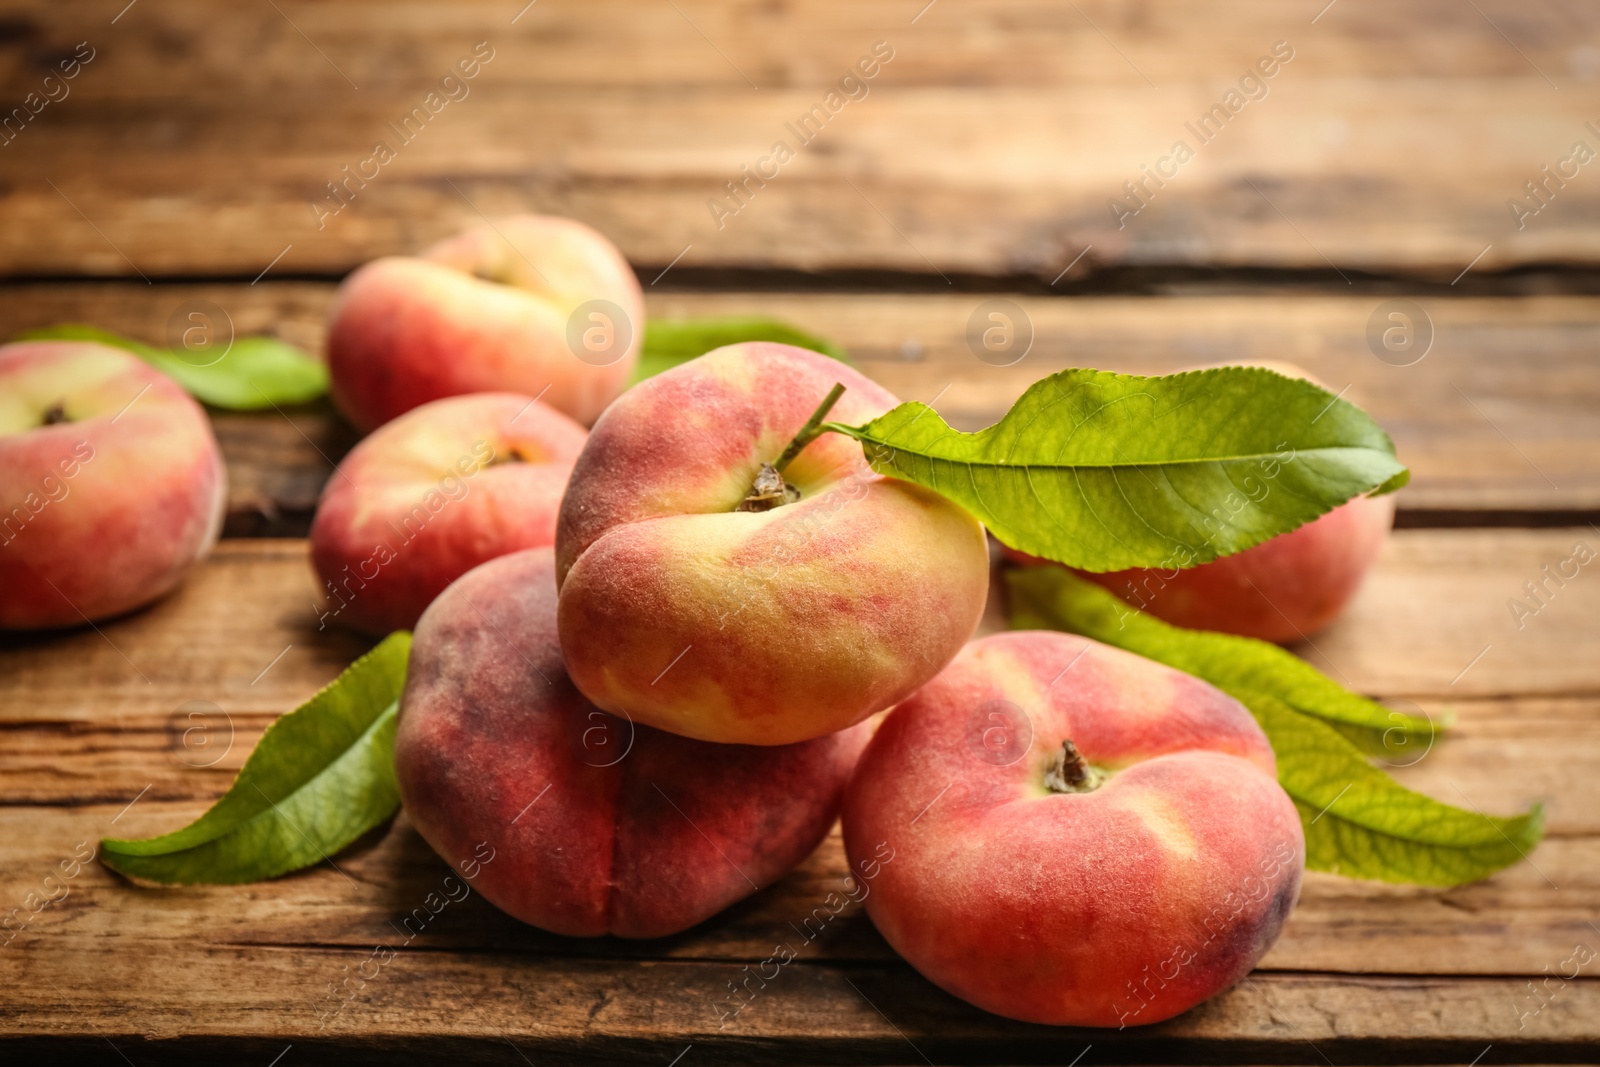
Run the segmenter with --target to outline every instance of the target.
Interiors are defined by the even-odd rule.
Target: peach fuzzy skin
[[[520,550],[552,545],[562,493],[587,434],[575,421],[525,395],[486,393],[449,398],[423,405],[384,425],[353,448],[325,487],[311,531],[312,564],[321,580],[327,618],[376,635],[413,627],[429,603],[455,579],[485,561]]]
[[[1038,1023],[1118,1027],[1156,1022],[1186,1010],[1242,979],[1274,942],[1298,895],[1305,845],[1295,805],[1276,783],[1273,754],[1263,733],[1243,705],[1196,678],[1082,637],[1020,630],[973,641],[939,677],[888,715],[863,756],[845,799],[844,836],[852,866],[885,857],[865,906],[884,938],[924,976],[958,997],[999,1015]],[[1047,767],[1068,739],[1108,777],[1099,788],[1083,793],[1053,792],[1044,784]],[[1008,764],[984,741],[1005,739],[1005,720],[989,718],[1007,700],[1027,713],[1032,744]]]
[[[1306,524],[1239,553],[1188,569],[1133,569],[1104,573],[1077,572],[1153,615],[1177,626],[1230,633],[1281,643],[1304,639],[1331,624],[1354,596],[1379,555],[1394,520],[1394,494],[1379,497],[1357,497]],[[1229,365],[1261,367],[1323,387],[1323,383],[1296,365],[1273,361],[1247,361]],[[1016,563],[1035,564],[1047,562],[1006,547],[1005,554]]]
[[[661,937],[686,929],[780,878],[814,850],[835,819],[845,784],[867,738],[868,726],[802,744],[775,748],[710,745],[613,718],[589,704],[566,678],[556,634],[554,567],[550,549],[535,549],[499,558],[466,574],[428,609],[416,630],[396,738],[396,772],[407,815],[430,845],[457,870],[494,850],[472,883],[490,902],[518,919],[557,933],[574,936]]]
[[[1235,555],[1181,571],[1151,569],[1082,575],[1166,621],[1186,628],[1222,631],[1285,644],[1306,638],[1331,624],[1354,596],[1381,551],[1394,517],[1393,494],[1380,497],[1358,497],[1309,523]]]
[[[627,383],[637,359],[644,323],[643,293],[619,251],[599,233],[571,219],[524,215],[481,226],[435,244],[419,257],[386,257],[362,266],[342,284],[331,315],[327,349],[332,395],[341,412],[366,431],[431,400],[472,392],[511,391],[534,395],[583,423],[590,424]],[[611,362],[598,366],[577,358],[568,342],[568,319],[580,305],[598,298],[617,304],[629,320],[630,344]]]
[[[0,346],[0,629],[31,629],[79,625],[127,612],[169,593],[218,539],[226,501],[226,479],[221,454],[204,411],[177,384],[129,354],[110,347],[81,342],[30,342]],[[45,414],[59,405],[62,420],[50,423]]]
[[[814,352],[772,343],[749,343],[722,348],[646,381],[621,396],[595,426],[564,498],[557,540],[561,639],[574,682],[598,706],[703,741],[756,744],[791,744],[843,729],[904,698],[943,667],[975,629],[987,596],[988,572],[983,529],[967,513],[930,491],[871,472],[858,442],[838,434],[822,434],[784,472],[803,499],[760,514],[735,512],[762,464],[776,459],[836,381],[848,387],[829,417],[846,424],[866,422],[897,404],[895,397],[847,366]]]

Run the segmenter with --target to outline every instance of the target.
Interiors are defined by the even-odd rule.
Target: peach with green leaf
[[[1478,809],[1457,808],[1403,787],[1376,765],[1413,766],[1428,755],[1445,723],[1433,716],[1394,709],[1344,688],[1286,649],[1250,637],[1176,627],[1149,613],[1130,612],[1114,594],[1062,567],[1014,568],[1006,577],[1011,625],[1024,629],[1059,629],[1123,649],[1207,681],[1246,706],[1266,732],[1277,758],[1278,780],[1301,812],[1308,868],[1383,881],[1449,886],[1482,879],[1524,858],[1537,844],[1543,833],[1543,804],[1513,816],[1489,815]]]
[[[885,842],[895,858],[880,868],[865,907],[884,938],[931,982],[988,1011],[1033,1023],[1114,1027],[1155,1023],[1186,1010],[1243,978],[1276,940],[1299,892],[1305,844],[1295,805],[1276,782],[1274,753],[1260,727],[1239,702],[1192,676],[1082,637],[1019,630],[974,641],[934,680],[887,716],[862,758],[847,793],[842,820],[851,864],[867,863]]]
[[[896,398],[849,367],[811,350],[760,342],[724,347],[645,381],[624,394],[598,421],[572,475],[556,535],[561,639],[572,680],[599,707],[701,740],[768,745],[795,743],[844,729],[908,696],[947,663],[977,626],[988,591],[987,551],[980,525],[964,511],[929,489],[874,473],[855,440],[827,433],[784,455],[836,382],[843,386],[832,416],[864,422],[895,407]]]
[[[1219,631],[1283,643],[1303,639],[1330,624],[1354,596],[1379,556],[1394,518],[1393,495],[1359,495],[1293,529],[1240,552],[1195,565],[1201,555],[1191,546],[1177,544],[1160,566],[1080,573],[1122,597],[1135,607],[1181,627]],[[1252,507],[1276,507],[1293,488],[1278,481],[1284,465],[1302,459],[1295,448],[1281,447],[1243,475],[1232,489],[1218,497],[1206,519],[1227,518],[1248,499]],[[1240,364],[1322,386],[1314,377],[1293,364],[1266,361]],[[1008,549],[1007,556],[1027,566],[1047,562],[1034,556]],[[1211,537],[1211,527],[1201,520],[1202,535]]]
[[[1035,383],[999,423],[971,435],[953,430],[927,404],[898,404],[879,387],[817,354],[776,345],[746,344],[720,349],[646,382],[621,398],[596,425],[565,498],[557,540],[562,639],[575,682],[596,703],[704,739],[783,743],[837,729],[900,700],[945,664],[978,619],[986,587],[979,521],[1012,548],[1096,571],[1148,565],[1187,545],[1199,562],[1235,552],[1293,528],[1360,493],[1397,487],[1407,477],[1388,438],[1365,414],[1316,387],[1259,369],[1226,368],[1159,379],[1070,370]],[[1279,491],[1269,503],[1230,497],[1239,481],[1271,462]],[[1228,502],[1227,512],[1198,510],[1206,501]]]

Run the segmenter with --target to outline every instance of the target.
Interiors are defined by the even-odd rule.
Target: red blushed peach
[[[847,791],[843,817],[846,846],[853,867],[879,860],[865,908],[888,942],[927,978],[953,994],[999,1015],[1039,1023],[1117,1027],[1156,1022],[1188,1009],[1243,978],[1273,943],[1297,897],[1305,852],[1297,808],[1276,782],[1273,754],[1263,733],[1243,705],[1196,678],[1080,637],[1044,632],[1011,632],[973,641],[940,676],[889,714],[869,746]]]
[[[506,393],[482,393],[444,399],[421,406],[388,423],[360,442],[342,462],[323,493],[311,532],[312,563],[324,583],[326,605],[321,617],[378,634],[413,627],[429,603],[455,579],[488,559],[553,543],[561,495],[587,434],[576,422],[528,396]]]
[[[1082,575],[1165,621],[1188,628],[1221,631],[1282,643],[1303,639],[1330,624],[1354,596],[1380,552],[1393,521],[1394,497],[1358,497],[1307,524],[1245,551],[1189,569],[1149,569]]]
[[[1394,495],[1357,497],[1300,527],[1241,552],[1190,568],[1167,567],[1080,574],[1162,620],[1186,628],[1220,631],[1284,644],[1303,639],[1329,625],[1352,599],[1380,553],[1394,518]],[[1236,365],[1264,367],[1286,376],[1323,384],[1296,365],[1271,361],[1248,361]],[[1006,547],[1007,558],[1026,565],[1046,562]],[[1262,480],[1266,493],[1272,493],[1271,482]]]
[[[429,844],[452,865],[477,874],[474,884],[489,901],[521,921],[571,936],[660,937],[691,927],[779,878],[813,851],[834,821],[845,783],[866,739],[867,726],[798,745],[766,748],[701,743],[613,717],[589,704],[567,679],[557,638],[555,572],[551,552],[545,548],[508,555],[477,568],[452,585],[426,612],[416,630],[396,738],[396,772],[408,816]]]
[[[0,346],[0,630],[69,626],[117,615],[153,601],[172,589],[217,540],[226,501],[226,479],[220,451],[204,411],[177,384],[124,351],[92,343],[45,341]]]
[[[616,248],[600,234],[575,220],[526,214],[482,226],[436,244],[417,257],[385,257],[361,267],[342,283],[331,316],[327,349],[333,400],[351,421],[366,431],[426,402],[461,393],[510,390],[540,396],[552,406],[588,425],[625,386],[636,362],[644,324],[642,294],[635,276]]]
[[[570,674],[580,690],[601,707],[692,738],[732,743],[789,744],[843,729],[904,698],[944,666],[974,630],[984,608],[988,579],[983,529],[970,515],[931,491],[872,473],[857,441],[825,433],[800,452],[783,474],[798,499],[759,512],[739,511],[764,465],[774,463],[836,381],[847,386],[830,419],[845,423],[863,423],[897,404],[894,397],[847,366],[814,352],[772,343],[749,343],[722,348],[646,381],[620,397],[594,427],[563,501],[557,540],[561,638]]]

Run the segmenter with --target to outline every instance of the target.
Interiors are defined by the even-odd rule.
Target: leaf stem
[[[832,388],[773,465],[781,473],[798,454],[823,432],[822,423],[847,388],[841,383],[836,382]]]

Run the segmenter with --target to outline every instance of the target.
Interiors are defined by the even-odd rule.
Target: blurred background
[[[1097,1035],[1094,1056],[1256,1062],[1554,1062],[1593,1054],[1600,985],[1590,976],[1532,994],[1595,929],[1600,849],[1594,652],[1600,621],[1585,579],[1529,626],[1505,605],[1600,526],[1600,6],[1571,0],[465,0],[446,3],[283,0],[8,0],[0,12],[0,340],[59,323],[91,324],[156,345],[176,345],[198,306],[230,337],[269,334],[319,354],[338,282],[357,266],[517,212],[575,216],[616,242],[639,276],[651,317],[767,315],[839,344],[867,375],[968,430],[992,423],[1032,381],[1069,366],[1152,373],[1241,359],[1291,361],[1373,413],[1413,472],[1381,570],[1341,626],[1302,652],[1356,690],[1460,722],[1448,746],[1399,776],[1431,795],[1500,814],[1560,796],[1535,861],[1487,883],[1439,892],[1322,879],[1309,889],[1282,944],[1249,984],[1163,1030]],[[359,435],[326,401],[209,413],[229,468],[225,540],[183,598],[97,631],[9,639],[1,837],[15,839],[11,908],[74,842],[116,832],[156,832],[220,794],[263,729],[365,649],[353,633],[313,630],[305,542],[306,535],[321,487]],[[420,1033],[457,1033],[463,1062],[524,1062],[500,1026],[549,1053],[667,1064],[693,1044],[695,1058],[921,1061],[921,1055],[1067,1063],[1079,1044],[962,1010],[910,977],[858,913],[834,952],[766,1003],[751,1030],[722,1040],[699,992],[722,987],[838,883],[843,861],[836,842],[773,895],[730,917],[715,936],[646,946],[649,968],[619,949],[563,948],[484,909],[416,970],[467,986],[459,1001],[419,977],[395,982],[334,1058],[386,1056]],[[272,1063],[284,1022],[437,882],[436,860],[413,836],[350,857],[380,889],[331,875],[251,892],[131,897],[102,869],[57,911],[73,968],[12,948],[0,1037],[73,1041],[86,1060],[125,1049],[149,1063],[183,1050],[141,1038],[214,1033],[232,1060]],[[183,757],[196,697],[227,705],[228,759],[199,767]]]
[[[272,333],[316,351],[336,280],[374,256],[411,252],[483,219],[526,211],[574,215],[612,238],[635,266],[656,315],[767,312],[838,342],[889,387],[969,429],[991,422],[1031,380],[1068,364],[1153,371],[1233,358],[1290,358],[1364,404],[1393,432],[1416,475],[1400,516],[1579,511],[1600,506],[1600,473],[1577,444],[1594,431],[1600,382],[1593,371],[1600,188],[1600,11],[1560,0],[1118,2],[932,0],[363,3],[114,1],[8,4],[1,20],[0,329],[85,321],[159,343],[186,300],[222,306],[239,334]],[[353,440],[326,407],[292,412],[293,422],[217,416],[235,470],[230,532],[301,532],[329,466]],[[980,303],[1010,293],[1018,316],[1016,360],[975,358],[968,327]],[[1399,320],[1382,304],[1408,298]]]

